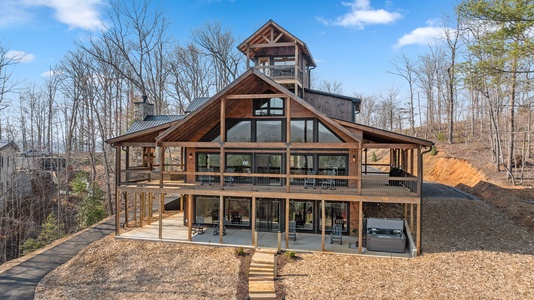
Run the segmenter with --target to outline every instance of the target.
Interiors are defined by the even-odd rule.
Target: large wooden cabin
[[[128,202],[152,207],[154,199],[159,202],[161,212],[165,195],[179,195],[181,199],[180,209],[184,211],[184,222],[188,227],[188,239],[192,241],[192,226],[198,216],[204,217],[204,222],[252,231],[252,246],[258,245],[253,234],[258,231],[276,231],[284,237],[286,249],[289,243],[289,223],[296,222],[298,232],[321,234],[323,251],[325,238],[335,224],[342,224],[344,234],[348,235],[356,228],[358,233],[358,252],[362,254],[363,218],[363,203],[396,203],[404,206],[404,220],[419,253],[421,242],[422,150],[433,145],[429,141],[362,125],[354,122],[360,103],[359,99],[311,90],[309,85],[310,69],[316,65],[306,45],[273,21],[269,21],[238,47],[253,64],[243,75],[212,97],[196,100],[190,113],[184,116],[152,116],[150,104],[145,99],[138,103],[138,120],[124,135],[108,140],[116,149],[116,208],[126,207],[125,217],[128,218]],[[381,171],[371,166],[368,155],[369,150],[389,149],[390,163]],[[120,234],[118,210],[116,234]],[[159,239],[163,236],[160,216]],[[224,244],[224,237],[220,235],[219,242]]]

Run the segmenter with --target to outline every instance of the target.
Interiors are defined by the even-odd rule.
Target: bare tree
[[[155,102],[155,113],[163,113],[167,108],[167,103],[164,95],[165,85],[165,80],[168,70],[164,64],[168,46],[168,38],[166,34],[168,23],[161,8],[150,10],[150,1],[141,1],[130,0],[126,1],[114,1],[109,12],[110,25],[101,32],[101,36],[92,36],[87,43],[77,42],[78,46],[96,59],[112,66],[119,75],[131,82],[142,95],[146,95]]]
[[[415,82],[417,78],[416,69],[416,63],[411,60],[404,52],[402,55],[393,61],[391,62],[392,70],[389,71],[389,73],[399,76],[405,79],[408,84],[409,92],[409,105],[408,107],[409,121],[411,132],[414,136],[415,132],[415,109],[414,105],[415,99]]]
[[[244,62],[243,55],[237,50],[235,37],[231,31],[223,28],[220,23],[208,23],[192,32],[192,40],[203,50],[203,54],[210,56],[212,61],[212,65],[214,69],[215,83],[215,88],[218,92],[236,79],[241,73],[244,67]]]
[[[323,91],[328,93],[337,94],[342,94],[343,92],[343,83],[339,81],[331,81],[323,80],[320,85],[319,88],[320,91]]]
[[[168,81],[169,83],[169,93],[176,101],[176,112],[183,113],[188,104],[195,98],[200,97],[205,97],[209,96],[210,89],[214,86],[215,73],[210,71],[214,63],[213,63],[209,56],[205,55],[201,51],[196,45],[191,43],[184,47],[177,45],[168,59],[170,68]]]

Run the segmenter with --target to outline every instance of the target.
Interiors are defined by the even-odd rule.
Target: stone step
[[[272,281],[267,280],[268,281],[257,281],[249,282],[249,293],[275,293],[274,282]]]
[[[260,275],[249,275],[249,282],[256,281],[264,281],[269,280],[274,281],[274,275],[266,275],[262,274]]]
[[[256,254],[255,254],[252,259],[252,263],[258,263],[269,264],[274,265],[275,260],[274,256],[260,256],[256,257]]]
[[[256,267],[250,267],[249,270],[249,274],[253,272],[262,272],[260,273],[267,272],[274,273],[274,268],[272,267],[268,268]]]
[[[269,268],[273,269],[274,268],[274,264],[270,264],[260,263],[252,262],[250,265],[250,267],[263,268]]]
[[[277,300],[276,294],[274,293],[249,293],[249,299],[252,300]]]
[[[256,253],[265,253],[274,255],[278,253],[279,252],[275,249],[271,249],[257,248],[255,252]]]

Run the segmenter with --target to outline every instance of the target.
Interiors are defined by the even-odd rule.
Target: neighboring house
[[[15,160],[18,153],[19,149],[15,142],[6,140],[0,140],[0,205],[4,203],[4,200],[7,194],[13,187],[14,179],[16,171],[16,167]]]
[[[362,253],[364,226],[363,203],[392,203],[404,206],[404,217],[413,237],[418,253],[421,245],[422,163],[423,149],[431,147],[432,142],[355,123],[355,114],[359,111],[360,99],[310,90],[310,70],[316,66],[307,45],[274,22],[270,20],[238,47],[253,64],[244,74],[214,96],[196,101],[187,116],[151,116],[152,105],[145,101],[136,103],[139,119],[125,134],[106,141],[116,147],[116,176],[117,208],[121,207],[122,201],[133,201],[157,198],[162,204],[165,194],[181,194],[187,200],[182,206],[191,241],[193,221],[198,217],[204,217],[204,222],[254,231],[274,231],[283,233],[287,249],[289,238],[289,224],[294,223],[298,232],[321,234],[323,252],[325,237],[338,224],[345,236],[358,231],[358,252]],[[383,175],[368,163],[368,152],[380,149],[389,149],[391,165]],[[119,235],[119,214],[117,214],[117,235]],[[159,238],[162,238],[162,227],[160,222]]]

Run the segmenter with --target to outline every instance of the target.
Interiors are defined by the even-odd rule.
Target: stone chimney
[[[134,120],[137,121],[141,121],[145,119],[148,115],[153,115],[154,113],[154,104],[148,103],[147,101],[147,97],[148,96],[144,95],[142,97],[142,101],[140,102],[134,102]]]

